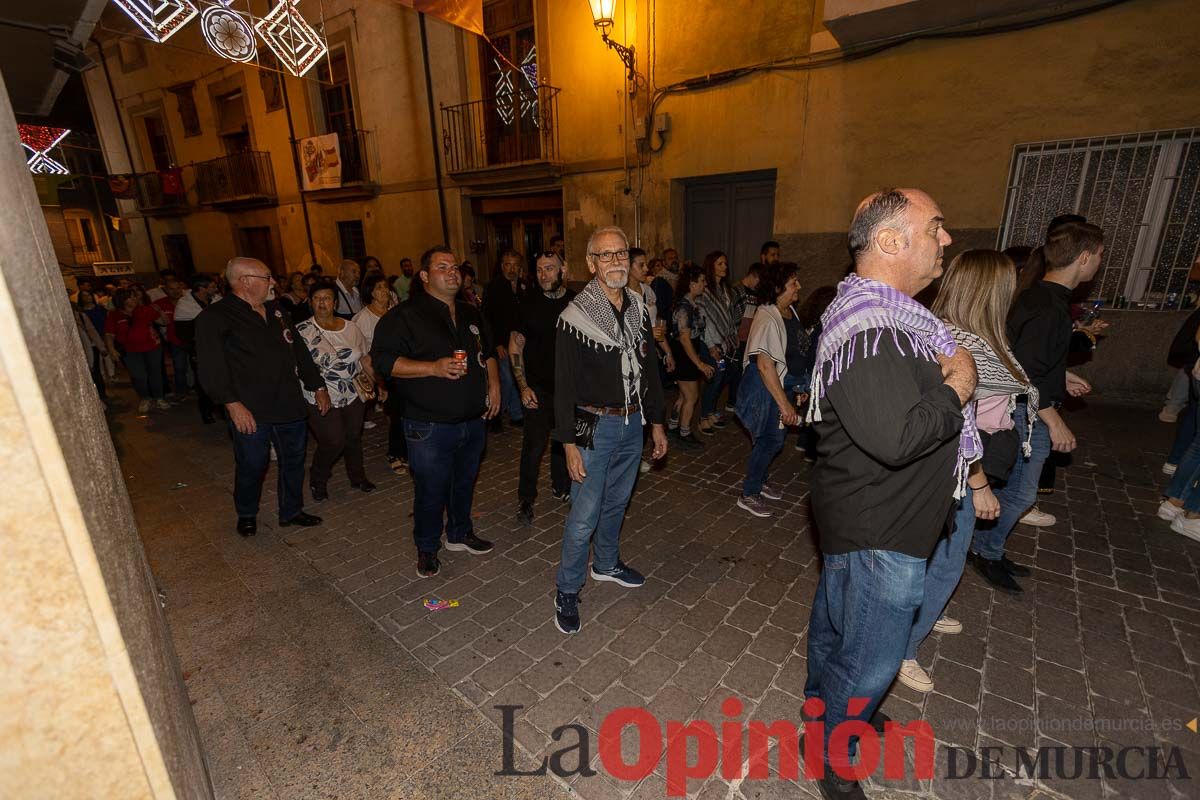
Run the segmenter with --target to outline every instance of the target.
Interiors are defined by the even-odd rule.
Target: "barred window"
[[[1189,274],[1200,249],[1200,129],[1185,129],[1016,145],[1013,155],[1002,226],[998,238],[998,247],[1041,245],[1049,220],[1062,213],[1078,213],[1105,230],[1106,249],[1101,269],[1092,287],[1092,297],[1111,305],[1120,297],[1131,307],[1160,310],[1179,307],[1188,291]]]

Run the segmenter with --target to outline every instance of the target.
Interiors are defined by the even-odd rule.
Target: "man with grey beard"
[[[642,425],[651,423],[655,460],[665,454],[664,406],[652,329],[642,296],[626,288],[629,274],[629,244],[621,228],[607,227],[596,230],[587,243],[586,261],[593,278],[559,316],[555,350],[555,440],[563,443],[572,487],[572,506],[565,525],[555,604],[557,628],[569,635],[580,630],[579,595],[585,581],[589,549],[595,547],[590,573],[594,581],[611,581],[628,588],[641,587],[645,577],[619,559],[619,533],[638,471],[642,447]]]

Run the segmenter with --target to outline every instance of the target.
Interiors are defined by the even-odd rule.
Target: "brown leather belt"
[[[587,405],[579,405],[578,407],[588,412],[600,415],[609,416],[619,416],[623,417],[638,412],[640,408],[639,404],[634,403],[628,406],[616,407],[599,407]]]

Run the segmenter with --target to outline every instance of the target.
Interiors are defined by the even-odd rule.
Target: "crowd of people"
[[[653,259],[613,226],[593,231],[583,257],[590,277],[578,288],[566,286],[563,239],[527,259],[511,248],[500,252],[496,276],[483,291],[450,247],[436,245],[389,277],[376,259],[345,260],[330,279],[319,268],[278,278],[260,260],[234,257],[219,278],[198,275],[187,289],[167,272],[158,288],[80,286],[74,301],[80,333],[100,393],[117,360],[128,370],[144,412],[194,388],[205,423],[225,415],[234,449],[236,530],[255,534],[262,484],[271,457],[278,460],[278,524],[312,526],[323,521],[304,510],[304,475],[312,502],[325,501],[334,466],[343,460],[352,491],[375,491],[365,471],[362,433],[375,406],[389,419],[388,464],[414,481],[413,536],[419,577],[437,576],[441,549],[481,556],[494,550],[472,527],[474,486],[488,436],[504,416],[522,435],[516,519],[525,526],[535,521],[539,473],[548,448],[552,502],[568,504],[554,595],[554,624],[566,635],[582,629],[581,595],[588,578],[637,589],[646,578],[620,557],[620,531],[637,476],[661,464],[669,449],[700,450],[717,431],[739,423],[751,442],[737,507],[762,519],[785,494],[769,472],[790,431],[812,467],[808,486],[823,565],[809,621],[807,695],[824,701],[826,733],[848,718],[882,725],[878,706],[894,680],[925,693],[934,687],[917,651],[932,630],[954,635],[964,626],[944,613],[968,563],[994,588],[1015,595],[1031,569],[1010,558],[1005,544],[1018,522],[1047,526],[1056,520],[1035,508],[1055,454],[1068,454],[1078,445],[1061,407],[1092,388],[1067,367],[1073,354],[1093,349],[1108,324],[1080,312],[1075,296],[1097,274],[1105,249],[1102,229],[1073,214],[1054,218],[1040,248],[965,251],[943,266],[943,249],[952,243],[937,202],[917,189],[886,189],[861,201],[847,236],[852,268],[840,284],[805,291],[803,269],[782,259],[778,242],[764,242],[758,261],[736,271],[723,251],[685,262],[670,247]],[[1173,389],[1181,436],[1168,466],[1175,476],[1159,512],[1178,532],[1200,541],[1200,437],[1197,433],[1199,311],[1182,334],[1183,393]],[[820,787],[827,797],[861,798],[862,788],[829,770]],[[827,765],[846,767],[855,757],[853,740],[840,754],[821,742]],[[306,437],[317,445],[306,471]]]

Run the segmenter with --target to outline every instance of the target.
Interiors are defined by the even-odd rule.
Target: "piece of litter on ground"
[[[1098,466],[1098,464],[1094,462],[1089,461],[1085,461],[1084,466],[1090,467],[1094,467]]]
[[[432,611],[438,611],[459,606],[459,600],[446,600],[435,598],[428,598],[424,600],[424,607]]]
[[[172,490],[176,490],[184,488],[187,488],[188,484],[183,482],[176,482],[171,488]]]

